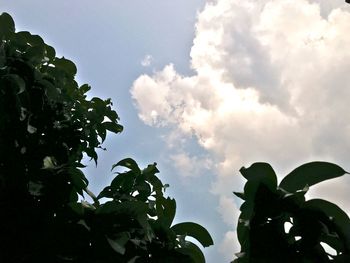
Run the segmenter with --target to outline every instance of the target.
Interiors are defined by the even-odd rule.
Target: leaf
[[[94,160],[96,167],[97,165],[98,156],[94,148],[90,147],[91,148],[86,148],[85,151],[88,156],[92,159]]]
[[[116,176],[112,181],[110,185],[111,188],[114,194],[118,193],[117,192],[121,194],[125,194],[130,195],[132,191],[133,193],[134,188],[135,178],[137,174],[136,174],[132,171],[126,171],[128,172],[121,173]]]
[[[162,191],[163,189],[163,185],[160,179],[155,175],[151,174],[148,179],[152,186],[153,187],[153,191],[155,191],[157,195],[163,195]]]
[[[243,250],[244,250],[248,249],[250,245],[249,232],[249,220],[242,219],[240,218],[237,225],[237,237],[242,249]]]
[[[0,45],[0,68],[3,68],[5,65],[7,60],[6,57],[6,53],[5,49],[4,45],[5,47],[4,43]]]
[[[55,50],[52,46],[46,45],[45,44],[46,53],[45,55],[51,60],[53,60],[55,58],[56,54]]]
[[[99,194],[98,193],[97,199],[106,198],[113,198],[114,193],[113,192],[110,186],[105,187]]]
[[[346,263],[350,262],[350,255],[346,255],[342,254],[341,255],[337,255],[336,258],[335,256],[332,262],[335,263]],[[350,3],[350,0],[348,1],[346,2],[349,3]]]
[[[168,197],[169,198],[163,199],[163,205],[164,209],[163,214],[163,221],[167,227],[170,227],[174,219],[176,212],[176,202],[175,200]]]
[[[113,122],[104,122],[102,123],[105,128],[106,129],[114,133],[119,133],[123,131],[123,126],[117,123]]]
[[[122,203],[119,203],[115,201],[108,201],[100,206],[96,211],[97,214],[109,214],[114,213],[118,214],[123,213],[137,217],[137,216],[142,215],[147,213],[148,207],[144,202],[136,201],[126,201]]]
[[[87,187],[88,183],[88,181],[85,176],[83,172],[80,169],[76,168],[70,168],[69,171],[70,176],[73,184],[77,191],[82,197],[83,195],[83,190]]]
[[[120,166],[125,167],[130,169],[134,172],[138,174],[142,173],[141,172],[140,168],[134,160],[130,158],[126,158],[122,160],[118,162],[119,163],[113,165],[111,170],[112,172],[115,167]]]
[[[126,250],[125,246],[127,242],[128,242],[130,238],[130,234],[127,232],[120,232],[122,233],[118,233],[118,235],[112,239],[107,237],[107,240],[111,247],[118,253],[124,255]]]
[[[205,263],[205,258],[202,252],[199,247],[191,242],[186,242],[186,245],[187,246],[176,249],[176,250],[182,254],[190,256],[194,262],[195,263]]]
[[[82,84],[84,85],[80,86],[80,88],[79,88],[82,94],[84,94],[90,90],[91,88],[92,87],[87,84]]]
[[[8,74],[3,77],[3,79],[8,83],[5,83],[11,87],[11,88],[16,89],[13,91],[17,94],[20,94],[24,92],[26,88],[26,85],[22,77],[18,75],[14,74]]]
[[[319,211],[323,213],[335,224],[337,228],[340,232],[338,234],[344,239],[346,248],[349,252],[350,248],[350,220],[348,215],[339,207],[337,205],[325,200],[319,199],[313,199],[306,201],[303,206],[304,209],[309,209],[315,211]]]
[[[245,200],[245,197],[244,193],[240,192],[233,192],[233,194],[240,198],[240,199]]]
[[[144,181],[140,181],[142,182],[138,182],[136,186],[133,188],[139,192],[140,193],[136,196],[138,200],[144,201],[148,200],[148,199],[151,194],[151,188],[150,184]]]
[[[159,173],[159,171],[156,166],[158,164],[156,163],[152,163],[154,164],[150,164],[144,169],[143,169],[142,173],[147,177],[151,175],[156,175],[154,174]]]
[[[134,256],[134,257],[130,259],[127,263],[136,263],[137,259],[141,257],[139,256]]]
[[[105,141],[107,132],[106,131],[105,127],[102,126],[104,125],[98,125],[97,128],[98,135],[99,135],[103,143]]]
[[[164,184],[163,187],[164,192],[167,191],[165,190],[171,186],[168,184]]]
[[[80,203],[72,202],[67,205],[74,211],[74,212],[80,216],[82,216],[84,213],[84,206]]]
[[[42,38],[38,35],[32,35],[30,32],[26,31],[21,31],[16,33],[16,39],[19,43],[28,47],[28,44],[33,47],[34,46],[41,46],[45,45],[45,44]]]
[[[36,64],[38,64],[43,60],[45,51],[45,47],[43,45],[41,46],[34,46],[29,48],[23,55],[24,58],[28,59],[31,63]]]
[[[77,69],[74,63],[71,61],[63,57],[61,58],[56,58],[54,62],[54,65],[59,68],[63,70],[68,74],[72,76],[75,76],[77,72]]]
[[[14,21],[11,16],[7,13],[6,14],[5,12],[0,15],[0,38],[2,38],[10,33],[14,33],[15,31],[15,25]]]
[[[320,241],[326,243],[330,246],[337,251],[344,251],[344,245],[341,241],[338,236],[327,234],[325,234],[320,237]]]
[[[191,222],[185,222],[174,225],[170,228],[178,235],[186,235],[194,238],[198,240],[204,247],[209,247],[207,246],[213,245],[213,241],[209,233],[205,228],[198,224]]]
[[[242,167],[240,170],[241,174],[249,181],[258,181],[263,183],[267,186],[272,190],[276,189],[277,185],[277,178],[275,173],[273,169],[270,164],[266,163],[258,162],[253,164],[248,168]]]
[[[37,128],[29,124],[27,126],[27,132],[31,134],[32,134],[36,133],[37,129]]]
[[[60,89],[59,89],[49,81],[44,79],[42,79],[41,81],[40,79],[40,84],[44,87],[46,95],[49,99],[49,100],[53,101],[57,101],[57,100],[59,97],[61,92]]]
[[[42,169],[53,169],[57,167],[57,164],[55,158],[51,156],[46,156],[43,160],[43,165]]]
[[[284,178],[280,183],[279,187],[289,192],[294,192],[298,190],[302,190],[306,186],[311,186],[323,181],[334,178],[339,177],[347,173],[344,169],[333,163],[326,162],[322,162],[318,161],[316,162],[312,162],[304,164],[295,169]]]

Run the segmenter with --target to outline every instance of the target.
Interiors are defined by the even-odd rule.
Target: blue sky
[[[125,157],[132,157],[142,166],[157,161],[162,181],[171,184],[167,193],[178,201],[177,221],[195,221],[205,226],[213,234],[215,246],[205,250],[208,262],[228,262],[238,249],[234,231],[238,213],[238,203],[232,196],[232,191],[241,189],[243,182],[238,174],[239,168],[257,161],[268,161],[282,174],[302,163],[313,160],[335,161],[349,171],[350,121],[348,110],[350,94],[350,78],[348,71],[350,64],[349,36],[350,12],[343,0],[246,0],[176,0],[64,1],[22,0],[10,1],[0,0],[1,12],[9,12],[15,20],[18,30],[25,30],[42,36],[47,43],[55,47],[58,54],[74,61],[78,68],[77,78],[80,84],[88,83],[93,87],[90,95],[112,99],[125,129],[120,136],[109,136],[105,144],[107,151],[100,153],[98,168],[91,162],[87,170],[92,190],[96,193],[112,179],[110,168],[112,164]],[[316,188],[309,195],[325,197],[338,203],[349,212],[348,193],[350,179],[343,178]]]

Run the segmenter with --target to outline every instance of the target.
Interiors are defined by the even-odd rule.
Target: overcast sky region
[[[245,183],[237,170],[258,161],[269,162],[281,176],[303,163],[316,160],[335,162],[350,171],[350,116],[349,112],[350,88],[350,5],[346,5],[344,0],[175,0],[142,0],[98,1],[86,0],[66,1],[22,0],[10,1],[0,0],[1,12],[9,12],[15,20],[18,30],[26,30],[42,36],[47,43],[55,47],[59,55],[73,60],[78,68],[79,84],[88,83],[93,87],[90,96],[111,98],[125,128],[121,135],[109,137],[105,144],[107,151],[101,152],[98,168],[91,161],[87,170],[92,190],[96,192],[111,181],[110,166],[122,158],[131,157],[143,166],[157,161],[162,181],[171,184],[166,193],[176,199],[178,208],[176,221],[195,221],[205,226],[214,237],[215,246],[205,250],[208,263],[229,262],[239,250],[235,230],[240,202],[232,196],[232,191],[240,191]],[[343,177],[311,188],[309,196],[326,198],[340,205],[345,211],[350,212],[349,192],[350,177]]]

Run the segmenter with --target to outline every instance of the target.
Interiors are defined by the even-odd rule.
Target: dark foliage
[[[158,171],[155,164],[151,165],[144,169],[140,169],[134,160],[126,158],[112,167],[122,166],[126,171],[117,174],[112,183],[96,196],[87,189],[88,181],[80,168],[84,167],[81,163],[84,154],[91,158],[97,163],[98,157],[96,151],[106,138],[107,131],[118,133],[122,131],[122,127],[118,122],[118,114],[113,110],[110,99],[104,100],[95,97],[89,100],[85,94],[91,88],[86,84],[79,87],[74,78],[77,70],[75,64],[68,59],[56,57],[54,48],[46,44],[39,36],[24,32],[15,32],[15,25],[10,15],[3,13],[0,17],[0,207],[1,214],[0,225],[0,262],[12,263],[51,262],[82,262],[87,263],[130,262],[205,262],[202,252],[196,245],[186,240],[186,236],[193,236],[205,247],[213,244],[211,237],[203,227],[194,223],[182,223],[172,226],[176,208],[175,200],[163,195],[166,186],[155,176]],[[92,197],[93,203],[82,201],[84,194]],[[100,204],[100,198],[108,198],[106,202]]]
[[[317,199],[305,200],[305,195],[310,186],[326,180],[348,174],[342,168],[334,164],[325,162],[311,162],[298,167],[289,174],[277,186],[277,178],[271,166],[266,163],[254,163],[251,167],[240,169],[241,173],[247,180],[243,193],[234,193],[245,201],[242,205],[237,229],[239,241],[241,245],[241,251],[233,262],[242,263],[273,263],[277,262],[296,263],[326,263],[330,262],[343,263],[350,263],[350,220],[347,214],[336,205],[325,200]],[[336,251],[335,255],[329,255],[322,245],[322,243],[330,246]],[[292,226],[289,230],[284,227],[287,222]]]

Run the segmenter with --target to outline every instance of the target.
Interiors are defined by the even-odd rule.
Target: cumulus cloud
[[[235,202],[234,203],[233,198],[225,196],[221,196],[219,200],[219,205],[218,209],[220,214],[221,214],[223,221],[228,225],[235,226],[236,224],[235,220],[236,221],[239,215],[239,208]]]
[[[219,250],[223,255],[226,262],[227,262],[231,261],[234,256],[240,248],[239,244],[236,237],[236,233],[233,231],[228,231],[225,235],[223,240],[220,244],[219,246]]]
[[[204,169],[210,169],[212,163],[210,159],[196,156],[190,156],[188,153],[184,152],[180,152],[169,156],[172,161],[173,165],[181,171],[181,175],[185,177],[196,177],[200,176],[203,172]]]
[[[256,161],[268,161],[280,171],[285,172],[297,165],[310,160],[319,159],[337,162],[349,170],[350,130],[350,116],[348,112],[350,93],[350,37],[349,33],[350,17],[349,9],[342,1],[298,0],[249,0],[245,1],[231,0],[217,0],[208,2],[203,11],[199,13],[196,25],[196,33],[191,51],[191,64],[196,74],[189,76],[179,75],[171,63],[153,75],[142,75],[134,82],[131,92],[139,112],[139,116],[145,123],[155,126],[167,126],[181,133],[177,137],[195,136],[198,142],[205,150],[219,161],[214,168],[217,174],[216,180],[212,185],[211,192],[220,197],[219,211],[224,211],[233,188],[241,187],[243,183],[235,171]],[[350,205],[344,202],[346,187],[341,188],[334,183],[328,185],[327,193],[337,189],[333,197],[343,203],[349,213]],[[175,160],[180,166],[186,164],[184,156],[175,156]],[[342,184],[350,187],[349,179],[343,179]],[[231,218],[222,212],[224,222]]]

